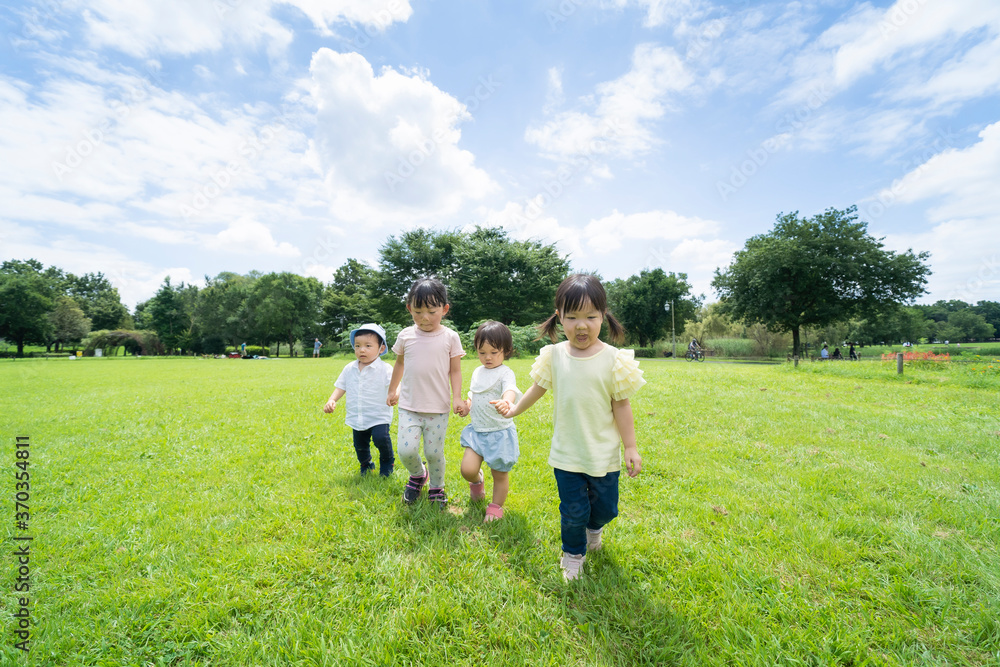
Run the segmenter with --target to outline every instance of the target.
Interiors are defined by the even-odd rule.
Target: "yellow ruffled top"
[[[614,420],[611,402],[629,399],[645,383],[633,350],[621,350],[608,345],[589,357],[573,357],[570,353],[570,343],[565,341],[541,349],[530,371],[531,380],[542,388],[553,391],[553,435],[549,463],[555,468],[597,476],[620,470],[620,435]]]

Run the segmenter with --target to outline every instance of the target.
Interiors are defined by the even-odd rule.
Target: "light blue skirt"
[[[502,472],[509,472],[517,461],[519,457],[519,445],[516,427],[511,427],[497,431],[483,432],[477,432],[471,425],[467,425],[461,433],[460,438],[461,446],[470,448],[482,457],[491,470]]]

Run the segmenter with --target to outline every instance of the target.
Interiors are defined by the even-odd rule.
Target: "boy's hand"
[[[642,459],[638,452],[637,448],[633,446],[625,449],[624,454],[624,459],[626,471],[629,477],[635,478],[641,471],[642,467]]]
[[[453,406],[454,412],[460,416],[464,417],[469,414],[470,409],[466,402],[460,399],[453,399]]]
[[[514,406],[508,401],[504,399],[497,399],[489,402],[494,406],[498,413],[505,417],[510,413]]]
[[[324,413],[331,413],[335,411],[337,405],[337,401],[330,399],[323,407]]]

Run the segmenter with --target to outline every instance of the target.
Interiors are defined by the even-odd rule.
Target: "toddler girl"
[[[481,467],[484,460],[490,468],[493,480],[492,502],[487,506],[484,521],[489,522],[503,517],[503,507],[509,488],[509,473],[519,456],[518,436],[513,422],[502,418],[494,406],[501,399],[511,406],[522,394],[517,388],[514,373],[502,363],[511,356],[513,349],[512,334],[506,325],[495,321],[487,321],[478,327],[474,336],[474,344],[482,365],[474,370],[470,383],[469,398],[466,403],[471,413],[472,423],[461,432],[461,441],[464,451],[461,467],[462,476],[470,483],[470,497],[473,502],[485,499],[485,486]]]
[[[428,499],[437,503],[442,510],[448,500],[444,490],[445,468],[444,442],[450,410],[464,417],[469,412],[461,396],[461,357],[465,354],[457,333],[440,323],[450,308],[445,285],[436,279],[422,278],[412,285],[406,300],[406,307],[415,324],[401,331],[392,349],[397,355],[388,390],[387,404],[399,406],[397,450],[400,460],[410,473],[403,495],[403,501],[410,505],[419,498],[422,487],[430,481]],[[427,469],[423,464],[419,455],[422,436]]]
[[[567,341],[542,348],[530,372],[533,384],[514,407],[504,400],[496,402],[497,410],[509,418],[527,411],[549,388],[554,392],[553,434],[549,462],[553,467],[560,500],[562,551],[560,564],[565,580],[574,580],[580,575],[587,551],[601,549],[602,528],[617,516],[619,477],[623,458],[628,476],[635,477],[641,470],[641,458],[637,449],[634,421],[629,399],[645,382],[632,350],[619,350],[598,339],[604,322],[608,323],[611,341],[618,343],[624,339],[624,329],[608,310],[605,290],[596,276],[578,273],[565,279],[556,290],[556,313],[539,327],[554,344],[557,340],[557,323],[562,325]],[[619,442],[624,446],[623,456],[619,452]]]

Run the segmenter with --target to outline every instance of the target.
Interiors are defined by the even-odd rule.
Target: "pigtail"
[[[559,321],[558,312],[556,312],[541,324],[537,326],[539,334],[536,340],[540,340],[545,337],[548,337],[552,343],[558,343],[558,329]]]
[[[623,326],[613,315],[610,311],[605,311],[604,316],[608,326],[609,336],[611,342],[620,345],[625,341],[625,330]]]

